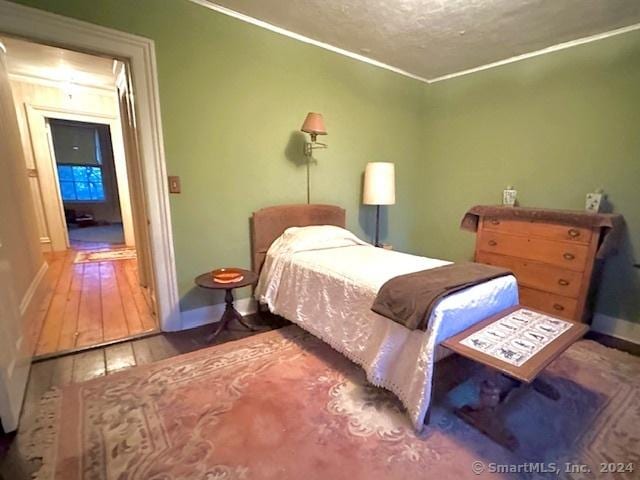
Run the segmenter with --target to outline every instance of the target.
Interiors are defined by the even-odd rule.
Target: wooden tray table
[[[560,319],[539,311],[518,305],[503,311],[478,323],[458,334],[442,342],[443,346],[461,355],[491,368],[491,376],[480,384],[479,402],[475,405],[466,405],[456,410],[456,414],[466,422],[478,429],[498,443],[510,450],[516,450],[519,445],[515,436],[509,431],[501,420],[500,410],[507,402],[513,389],[522,386],[531,386],[534,390],[551,399],[558,400],[560,395],[556,388],[538,376],[550,363],[587,332],[589,326],[566,319]],[[486,332],[491,332],[495,326],[501,331],[506,331],[501,324],[506,318],[508,325],[518,324],[510,318],[520,318],[522,311],[531,312],[537,323],[543,323],[542,316],[559,323],[565,330],[519,365],[498,358],[490,352],[486,353],[468,345],[473,340],[486,338]],[[528,340],[523,333],[531,330],[536,334],[538,329],[532,330],[530,322],[514,331],[512,338]],[[510,380],[505,387],[505,376]]]

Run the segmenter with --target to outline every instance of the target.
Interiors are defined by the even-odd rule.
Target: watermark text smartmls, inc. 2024
[[[563,463],[551,462],[528,462],[509,464],[502,464],[489,462],[475,461],[471,463],[471,470],[478,475],[484,473],[512,474],[523,473],[554,474],[562,474],[581,473],[586,474],[590,473],[611,474],[627,474],[637,471],[635,464],[630,462],[604,462],[593,465],[567,462]]]

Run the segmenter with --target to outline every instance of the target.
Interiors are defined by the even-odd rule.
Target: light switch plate
[[[181,193],[180,177],[178,176],[169,176],[168,178],[169,188],[169,192],[172,193],[176,194]]]

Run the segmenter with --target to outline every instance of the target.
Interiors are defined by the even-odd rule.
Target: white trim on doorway
[[[124,239],[127,246],[135,246],[130,196],[124,143],[120,118],[116,116],[81,110],[26,104],[28,126],[31,134],[33,150],[37,166],[40,185],[45,197],[49,200],[56,198],[56,202],[46,201],[45,210],[53,251],[66,250],[70,246],[67,234],[67,228],[55,164],[51,148],[42,148],[37,139],[44,136],[43,128],[46,124],[47,119],[59,119],[104,125],[109,126],[119,200],[119,204],[124,233]],[[53,245],[62,241],[65,245]]]
[[[2,0],[0,0],[0,32],[50,44],[95,54],[102,54],[129,61],[136,104],[136,121],[138,128],[142,172],[145,186],[145,200],[150,231],[151,253],[156,292],[159,322],[162,330],[169,331],[182,329],[171,223],[166,168],[161,121],[154,41],[149,39]]]

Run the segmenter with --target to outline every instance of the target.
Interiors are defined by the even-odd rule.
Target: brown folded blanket
[[[380,289],[372,306],[371,310],[413,330],[417,329],[426,330],[432,312],[438,300],[448,295],[469,287],[500,277],[512,274],[509,270],[498,267],[476,263],[456,263],[448,265],[395,277],[385,283]]]

